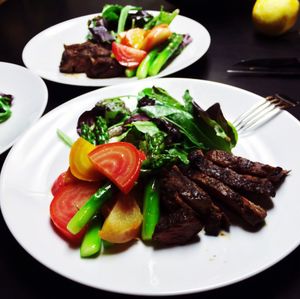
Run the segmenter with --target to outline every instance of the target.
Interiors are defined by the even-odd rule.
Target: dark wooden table
[[[254,0],[242,0],[212,1],[207,0],[195,1],[161,1],[157,0],[141,1],[121,1],[117,3],[124,4],[141,5],[147,9],[153,9],[158,10],[162,4],[169,11],[179,6],[182,14],[198,21],[206,27],[211,35],[212,42],[207,54],[194,64],[171,76],[205,79],[233,85],[253,92],[263,96],[279,92],[299,99],[299,77],[269,77],[247,76],[233,76],[226,73],[226,68],[243,58],[297,56],[300,52],[300,39],[299,32],[295,30],[278,38],[266,38],[255,33],[251,20],[251,12]],[[4,299],[9,298],[63,298],[67,296],[71,298],[111,298],[128,296],[105,292],[81,285],[60,276],[43,266],[28,254],[16,241],[9,231],[0,214],[0,297]],[[38,33],[48,27],[71,18],[100,11],[104,3],[114,3],[118,1],[86,0],[7,0],[0,8],[0,61],[8,62],[23,65],[21,54],[26,42]],[[194,294],[178,297],[191,298],[201,297],[203,299],[214,298],[253,298],[296,299],[300,298],[300,251],[298,247],[294,252],[269,269],[253,277],[233,285],[199,294]],[[93,89],[93,88],[69,86],[46,81],[49,93],[49,100],[45,113],[66,101]],[[300,108],[294,108],[289,111],[300,120]],[[7,155],[7,151],[0,155],[0,170]],[[0,87],[1,77],[6,74],[0,74]],[[299,21],[296,28],[300,27]]]

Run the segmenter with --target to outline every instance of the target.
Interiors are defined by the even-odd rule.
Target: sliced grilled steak
[[[160,200],[162,207],[163,210],[167,212],[173,212],[179,209],[184,209],[194,211],[181,197],[178,192],[175,191],[174,193],[160,192]]]
[[[205,224],[205,230],[206,234],[214,236],[217,236],[220,232],[220,230],[230,231],[229,230],[230,223],[228,218],[220,208],[213,203],[212,204],[209,214],[204,218]]]
[[[169,170],[164,172],[160,180],[160,189],[162,205],[169,211],[175,211],[180,208],[191,209],[196,212],[205,225],[205,230],[208,235],[218,235],[221,229],[228,230],[229,224],[228,220],[224,213],[215,205],[213,203],[209,195],[192,181],[181,173],[178,167],[174,166]]]
[[[201,230],[203,226],[200,220],[195,215],[192,211],[184,209],[179,209],[175,211],[161,217],[155,229],[152,240],[160,245],[180,245],[185,244],[193,239]]]
[[[212,203],[208,214],[204,215],[201,215],[204,223],[205,223],[205,230],[206,234],[216,236],[219,234],[221,229],[228,231],[230,223],[226,215],[222,212],[220,208],[213,203]],[[199,216],[181,197],[177,192],[174,194],[164,194],[161,198],[161,202],[164,208],[169,212],[173,212],[179,209],[189,210]]]
[[[218,165],[223,167],[227,167],[232,169],[237,172],[243,174],[247,174],[260,177],[265,178],[276,184],[280,183],[287,175],[288,171],[283,169],[280,167],[275,167],[265,164],[258,162],[254,162],[245,158],[238,156],[232,154],[221,150],[211,150],[206,153],[206,158]]]
[[[189,177],[203,188],[221,200],[227,205],[237,212],[246,222],[254,226],[261,224],[264,220],[267,214],[265,210],[261,207],[253,203],[246,198],[241,195],[230,188],[220,181],[201,172],[197,170],[191,169],[187,172]]]
[[[88,65],[90,57],[108,57],[111,55],[111,51],[105,48],[98,44],[93,43],[89,41],[79,44],[64,45],[64,50],[61,61],[60,66],[60,71],[66,73],[81,73],[86,71]]]
[[[65,45],[60,64],[59,68],[60,72],[67,73],[86,73],[88,77],[95,78],[103,78],[120,76],[124,70],[122,66],[119,65],[115,59],[111,57],[111,50],[105,45],[100,44],[87,41],[80,44]]]
[[[109,78],[121,76],[124,74],[124,67],[121,66],[117,61],[117,60],[111,57],[91,57],[87,66],[87,68],[85,72],[88,77],[93,78]]]
[[[237,190],[241,190],[269,196],[275,196],[275,188],[269,180],[265,178],[261,178],[249,175],[239,174],[233,170],[229,168],[225,168],[217,165],[204,157],[202,151],[197,150],[192,152],[189,156],[192,166],[204,173],[219,180],[225,184]]]
[[[185,202],[187,204],[194,210],[202,215],[205,215],[209,213],[212,203],[210,196],[206,192],[200,188],[192,181],[183,175],[175,165],[172,168],[164,172],[160,180],[160,189],[163,196],[174,196],[175,193],[178,193]]]

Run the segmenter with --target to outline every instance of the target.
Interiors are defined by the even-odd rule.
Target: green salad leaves
[[[122,97],[106,99],[97,103],[92,110],[84,112],[79,118],[77,127],[79,135],[95,145],[108,142],[121,140],[131,142],[145,153],[147,158],[144,162],[143,167],[144,170],[150,170],[157,169],[167,164],[179,161],[184,164],[188,164],[188,153],[193,149],[199,148],[204,150],[215,149],[219,149],[230,152],[237,142],[237,132],[231,123],[227,121],[223,114],[219,103],[216,103],[206,110],[202,109],[189,92],[187,89],[183,95],[182,101],[178,101],[162,88],[155,86],[141,90],[136,97],[137,103],[137,108],[133,111],[128,110],[122,98]]]

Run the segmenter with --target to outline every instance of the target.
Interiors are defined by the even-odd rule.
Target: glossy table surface
[[[151,0],[147,1],[117,1],[121,4],[141,5],[147,9],[159,10],[162,4],[167,11],[179,7],[182,15],[195,19],[207,28],[211,36],[211,45],[206,55],[189,67],[171,76],[210,80],[228,84],[242,88],[263,96],[275,93],[282,93],[299,100],[299,77],[264,76],[266,77],[252,76],[230,75],[225,71],[228,67],[242,59],[269,57],[293,57],[300,54],[300,36],[297,30],[300,26],[299,21],[292,31],[277,38],[268,38],[256,33],[251,22],[251,11],[255,1],[245,0],[209,1],[205,0],[197,1],[166,1]],[[94,289],[78,284],[47,269],[28,254],[24,250],[16,241],[9,231],[1,215],[0,218],[0,233],[1,237],[0,256],[0,298],[53,298],[68,297],[103,298],[128,297],[128,295],[115,294]],[[22,50],[26,43],[39,32],[53,25],[71,18],[99,12],[105,3],[116,3],[116,1],[76,0],[8,0],[0,6],[0,61],[23,65],[22,58]],[[291,254],[275,265],[261,273],[236,284],[198,294],[183,295],[177,297],[192,298],[245,298],[261,298],[284,299],[300,298],[300,248],[296,248]],[[68,100],[94,89],[95,88],[70,86],[51,82],[45,80],[49,93],[49,98],[45,113]],[[300,120],[300,106],[289,110],[294,116]],[[9,151],[0,155],[0,170]],[[5,74],[0,74],[0,88],[1,86],[1,77]]]

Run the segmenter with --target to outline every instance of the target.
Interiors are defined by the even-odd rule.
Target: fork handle
[[[286,95],[276,93],[274,96],[281,101],[287,104],[288,107],[286,108],[295,107],[300,104],[300,101],[293,99],[290,97]]]

